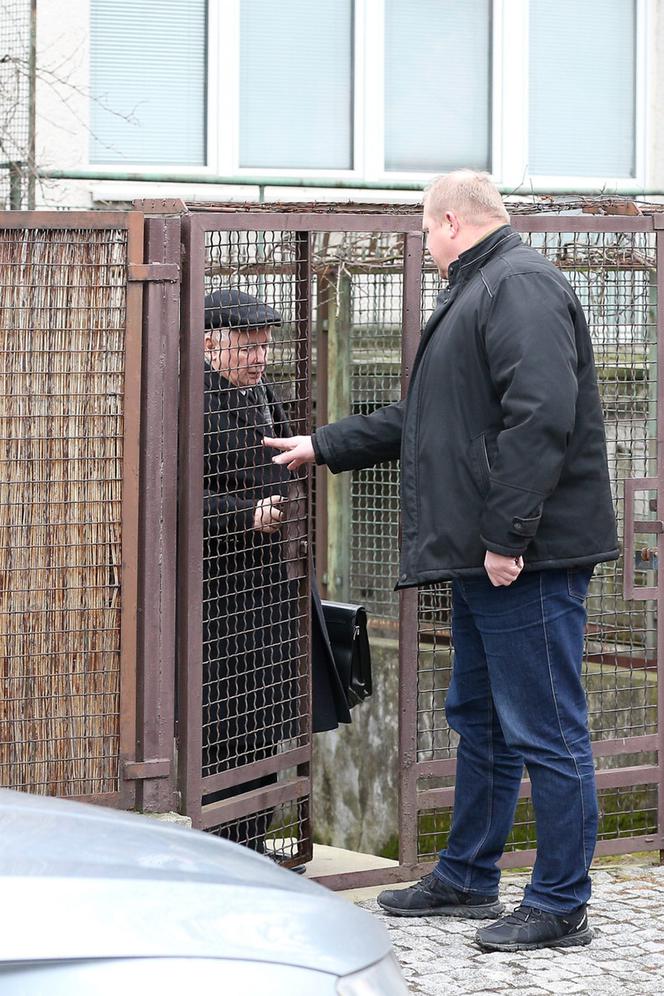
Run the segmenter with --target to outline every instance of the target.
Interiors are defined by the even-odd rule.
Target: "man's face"
[[[272,338],[271,329],[267,327],[260,329],[217,329],[206,334],[205,343],[211,366],[233,385],[240,388],[249,388],[259,383],[267,365],[267,358]]]
[[[458,240],[458,226],[456,217],[453,213],[447,212],[439,219],[430,214],[425,201],[423,212],[422,227],[427,247],[442,276],[447,277],[449,265],[456,260],[460,254],[460,248]]]

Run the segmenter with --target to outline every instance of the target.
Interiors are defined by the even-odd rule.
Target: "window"
[[[353,165],[352,128],[352,0],[290,0],[280,3],[269,0],[242,0],[240,27],[240,166],[255,168],[292,168],[351,169]]]
[[[529,52],[529,170],[530,174],[629,177],[635,173],[635,83],[636,9],[631,0],[596,0],[591,4],[581,4],[574,0],[531,0]]]
[[[91,103],[90,108],[90,162],[95,163],[204,165],[206,161],[205,101],[206,97],[206,0],[90,0]]]
[[[463,166],[488,169],[491,161],[490,110],[491,22],[490,0],[467,0],[462,4],[442,4],[437,0],[419,0],[415,13],[413,5],[402,0],[385,0],[385,169],[390,170],[439,171]]]
[[[184,171],[252,179],[288,176],[331,181],[389,183],[425,181],[433,174],[464,166],[486,169],[506,188],[591,189],[601,184],[620,190],[645,181],[648,42],[654,12],[646,0],[374,0],[91,0],[91,162],[112,165],[160,164]]]

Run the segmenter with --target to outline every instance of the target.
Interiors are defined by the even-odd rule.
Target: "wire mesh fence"
[[[403,237],[394,234],[329,232],[314,235],[315,317],[325,354],[323,373],[325,385],[317,384],[317,422],[330,422],[350,414],[368,414],[401,398],[401,314],[403,299]],[[398,561],[399,467],[396,462],[348,474],[326,484],[320,515],[327,516],[328,551],[317,551],[329,596],[362,603],[367,607],[373,626],[394,634],[398,617],[398,597],[393,590]],[[320,373],[322,356],[317,355],[315,371]]]
[[[259,227],[229,230],[211,220],[203,226],[201,290],[208,295],[205,329],[191,329],[204,392],[189,425],[203,451],[201,492],[203,502],[202,677],[198,756],[207,829],[293,864],[302,860],[312,843],[309,783],[303,753],[311,747],[309,576],[312,498],[308,476],[278,472],[263,436],[308,433],[313,407],[319,424],[350,413],[368,413],[401,397],[405,231],[355,232]],[[126,394],[127,231],[120,228],[33,229],[0,231],[0,577],[0,650],[3,692],[0,714],[0,783],[64,796],[117,793],[121,780],[121,643]],[[605,414],[610,469],[621,541],[627,530],[624,482],[657,475],[657,295],[656,240],[653,231],[593,231],[535,232],[524,235],[567,274],[588,314]],[[600,840],[617,841],[654,832],[658,802],[656,785],[639,776],[638,765],[655,764],[651,736],[657,732],[657,609],[655,597],[637,601],[624,596],[625,559],[597,568],[589,595],[585,671],[591,726],[601,775],[633,764],[635,785],[601,784]],[[399,600],[393,591],[398,556],[399,474],[397,465],[325,479],[315,498],[320,529],[317,560],[330,596],[364,603],[385,640],[380,659],[398,669]],[[449,585],[442,584],[419,590],[417,653],[410,676],[416,686],[416,759],[437,786],[451,788],[456,744],[443,710],[452,664]],[[633,514],[654,529],[641,531],[633,553],[635,586],[655,589],[658,579],[656,488],[643,483],[635,493]],[[419,812],[418,858],[425,860],[445,843],[451,809],[439,805]],[[224,294],[250,295],[247,306],[271,308],[274,321],[222,321]],[[530,802],[522,800],[508,848],[519,850],[535,842]],[[431,312],[441,281],[426,257],[419,302],[423,316]],[[604,742],[627,741],[622,754],[601,753]],[[311,398],[309,356],[312,345],[317,394]]]
[[[246,816],[231,820],[209,830],[212,834],[241,844],[266,855],[279,864],[293,866],[310,859],[312,844],[310,832],[310,800],[307,795],[294,800],[274,806],[260,808]]]
[[[203,804],[207,806],[277,784],[279,765],[258,776],[241,770],[306,745],[310,739],[309,485],[305,472],[294,475],[272,462],[273,451],[264,446],[264,436],[284,437],[305,432],[309,409],[308,364],[309,340],[299,316],[308,299],[308,288],[296,276],[302,241],[295,233],[263,231],[238,232],[208,231],[205,238],[206,330],[200,333],[200,362],[204,367],[203,716]],[[303,804],[287,811],[273,806],[218,824],[212,832],[290,861],[306,834],[298,822]],[[209,777],[236,770],[232,786],[214,789]],[[280,776],[286,778],[288,762],[284,760]],[[276,839],[292,842],[276,847]]]
[[[127,232],[120,230],[44,230],[0,230],[0,627],[0,785],[57,795],[94,795],[119,791],[122,519]]]

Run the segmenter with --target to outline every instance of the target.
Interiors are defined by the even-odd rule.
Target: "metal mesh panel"
[[[393,234],[335,233],[317,234],[315,255],[317,326],[323,333],[326,354],[322,368],[325,384],[318,384],[317,397],[325,396],[325,421],[332,422],[349,414],[368,414],[385,405],[398,401],[401,396],[401,333],[403,282],[402,273],[403,237]],[[345,475],[327,485],[327,513],[329,521],[330,555],[325,574],[330,596],[366,605],[372,623],[394,629],[398,618],[398,597],[393,589],[398,565],[399,468],[396,462]],[[318,410],[317,421],[323,421]]]
[[[417,709],[417,740],[418,760],[446,759],[454,756],[458,737],[447,725],[444,707],[451,676],[451,586],[447,581],[434,585],[421,586],[418,591],[418,686]],[[436,299],[444,284],[429,253],[425,252],[422,274],[421,295],[422,314],[427,319],[436,306]]]
[[[256,850],[267,855],[280,864],[293,865],[309,859],[311,848],[311,842],[309,830],[310,800],[308,796],[273,807],[265,808],[210,829],[209,832],[224,839],[240,843],[252,850]]]
[[[615,840],[657,833],[657,787],[650,785],[637,785],[633,787],[604,789],[598,791],[599,817],[598,840]],[[440,850],[446,847],[450,829],[452,810],[447,808],[420,812],[418,819],[418,853],[421,861],[435,860]],[[518,803],[512,831],[504,849],[507,853],[537,847],[534,811],[531,799],[523,799]]]
[[[53,795],[85,795],[117,791],[119,780],[119,727],[121,516],[122,496],[126,233],[122,231],[2,231],[0,235],[0,630],[1,687],[0,704],[0,784]]]
[[[380,407],[398,401],[401,396],[401,327],[403,280],[400,272],[381,272],[379,251],[373,238],[377,262],[359,271],[354,273],[351,286],[351,306],[352,322],[351,345],[352,371],[351,396],[353,413],[368,414]],[[374,620],[396,619],[398,615],[398,595],[394,591],[394,581],[398,573],[399,463],[393,462],[353,473],[351,480],[351,526],[352,536],[350,564],[351,581],[350,598],[365,605]],[[392,235],[382,251],[398,259],[403,251],[403,240]]]
[[[624,481],[629,478],[655,475],[657,415],[655,234],[646,233],[539,233],[523,237],[562,269],[579,297],[587,316],[594,349],[605,418],[610,472],[621,544],[624,538]],[[589,706],[589,721],[593,740],[640,736],[657,731],[656,634],[656,602],[624,600],[622,590],[624,563],[622,559],[596,567],[587,600],[588,620],[584,670]],[[418,716],[418,760],[447,759],[455,756],[456,737],[447,725],[443,706],[451,675],[450,616],[449,585],[440,585],[419,591]],[[599,837],[620,837],[629,820],[639,833],[652,823],[652,790],[612,790],[600,793],[608,806],[616,806],[615,821],[604,819]],[[640,535],[635,554],[635,583],[645,586],[655,586],[657,575],[655,536]],[[520,811],[531,803],[521,803],[509,848],[534,846],[534,832],[518,829],[531,819]],[[656,518],[655,493],[641,492],[636,497],[636,518]],[[423,277],[423,306],[429,313],[439,284],[436,275],[425,270]],[[423,858],[430,853],[425,830],[420,832]],[[599,767],[615,765],[615,759],[599,758]],[[451,810],[439,811],[438,820],[450,819]],[[644,755],[634,754],[631,763],[642,761]],[[423,813],[421,820],[433,820],[433,813]]]
[[[201,365],[205,362],[203,668],[203,776],[237,769],[307,743],[310,736],[309,705],[308,482],[303,471],[295,475],[272,463],[273,452],[263,445],[264,435],[286,436],[305,432],[308,406],[306,329],[299,318],[307,293],[296,277],[303,244],[293,232],[208,232],[206,238],[206,291],[234,289],[250,295],[280,313],[282,323],[248,333],[246,329],[216,329],[205,347],[201,334]],[[244,826],[246,843],[267,833],[266,820],[255,816],[236,825],[238,835]],[[216,800],[258,787],[238,770],[235,789],[214,793]],[[260,785],[271,784],[277,776],[260,778]],[[207,314],[218,323],[211,309]]]
[[[25,167],[30,159],[30,43],[31,23],[30,0],[0,0],[0,206],[6,209],[26,206],[22,200],[21,181]],[[10,163],[15,164],[12,170],[8,168]]]
[[[624,538],[624,479],[644,476],[656,473],[656,295],[654,234],[579,233],[533,237],[535,245],[564,271],[582,303],[589,322],[605,416],[609,464],[621,545]],[[652,733],[657,729],[655,680],[647,671],[656,663],[656,603],[625,601],[622,595],[623,559],[597,566],[589,594],[585,676],[589,697],[591,731],[595,740]],[[653,581],[655,557],[643,560],[641,547],[636,572]],[[644,507],[639,517],[646,518],[649,511]]]

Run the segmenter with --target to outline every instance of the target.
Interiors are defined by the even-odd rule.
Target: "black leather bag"
[[[367,615],[364,606],[327,601],[322,601],[323,612],[336,667],[350,708],[360,703],[372,693],[371,659],[367,628]]]

